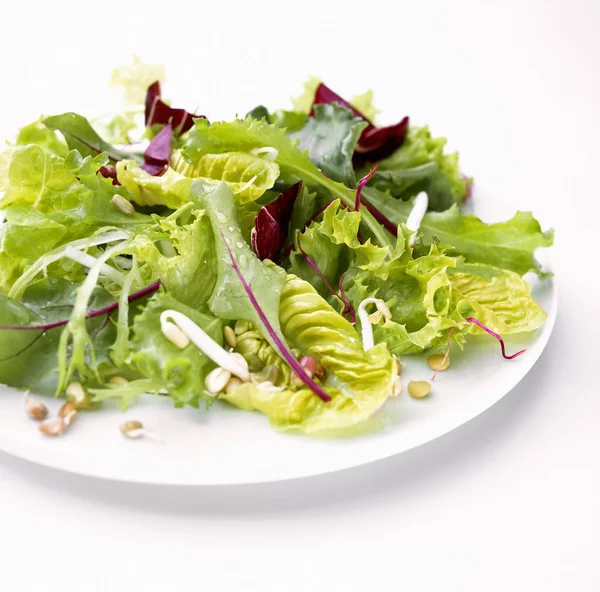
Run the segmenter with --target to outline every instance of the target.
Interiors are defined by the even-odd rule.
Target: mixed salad
[[[35,393],[66,397],[77,411],[117,399],[125,409],[144,393],[170,397],[175,406],[209,407],[215,399],[265,414],[276,429],[306,432],[347,428],[367,419],[401,389],[399,356],[431,352],[441,370],[446,369],[449,343],[464,348],[470,335],[487,333],[499,338],[506,358],[502,336],[535,331],[547,317],[532,297],[525,273],[546,277],[533,252],[553,243],[552,231],[544,232],[531,213],[519,211],[507,222],[487,224],[460,209],[470,196],[472,180],[461,173],[457,154],[445,152],[446,141],[404,117],[391,126],[378,126],[370,91],[347,102],[319,80],[311,79],[291,110],[271,110],[259,105],[243,117],[223,122],[173,106],[161,94],[162,70],[141,65],[115,71],[112,82],[124,86],[129,105],[115,117],[90,120],[75,112],[46,116],[22,128],[0,159],[0,383]],[[414,383],[409,391],[417,396],[430,391]]]

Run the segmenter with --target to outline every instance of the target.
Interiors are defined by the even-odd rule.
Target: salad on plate
[[[506,222],[488,224],[462,210],[471,193],[472,179],[462,174],[457,154],[445,151],[446,141],[402,115],[392,126],[378,125],[370,91],[347,101],[319,80],[310,79],[290,110],[251,109],[246,116],[223,122],[173,106],[162,96],[162,69],[140,65],[115,71],[112,83],[124,86],[128,106],[114,117],[91,120],[75,112],[46,116],[22,128],[0,157],[0,383],[32,393],[66,398],[57,418],[47,418],[41,400],[28,398],[27,409],[46,435],[61,435],[77,413],[114,401],[126,409],[142,394],[171,397],[174,406],[208,409],[217,398],[243,410],[263,412],[275,429],[309,433],[347,429],[366,420],[405,388],[414,398],[428,395],[430,382],[401,383],[401,356],[425,353],[434,372],[448,369],[450,346],[470,348],[469,337],[479,333],[500,340],[499,353],[509,360],[502,337],[537,330],[547,317],[532,297],[525,274],[547,277],[534,255],[535,249],[552,245],[553,231],[544,231],[530,212],[519,211]]]

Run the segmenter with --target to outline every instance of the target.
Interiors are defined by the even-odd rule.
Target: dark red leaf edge
[[[316,90],[310,115],[314,117],[314,105],[336,103],[343,107],[351,110],[355,116],[360,118],[367,122],[367,126],[363,131],[357,145],[353,159],[355,166],[383,159],[392,154],[404,141],[408,128],[409,118],[405,117],[398,123],[394,125],[380,128],[375,126],[367,117],[322,82]]]
[[[176,135],[180,135],[192,128],[195,119],[202,118],[206,116],[193,114],[181,108],[172,108],[161,100],[161,89],[160,82],[156,81],[148,87],[145,104],[145,125],[148,127],[157,124],[171,124]]]
[[[271,203],[261,208],[255,220],[255,225],[251,232],[251,243],[253,251],[260,260],[269,259],[275,262],[281,258],[281,252],[288,239],[289,226],[294,206],[302,187],[302,180],[286,189]]]

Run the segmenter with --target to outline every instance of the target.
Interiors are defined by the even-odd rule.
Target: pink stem
[[[525,353],[526,349],[521,350],[516,353],[509,356],[506,354],[505,345],[504,341],[501,336],[490,329],[484,325],[476,319],[472,318],[467,318],[466,321],[475,324],[492,336],[496,338],[499,342],[501,346],[502,355],[505,359],[510,360],[515,358],[524,353]]]

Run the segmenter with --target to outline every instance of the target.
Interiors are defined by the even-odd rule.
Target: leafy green
[[[367,419],[377,411],[391,394],[396,377],[395,364],[384,344],[380,344],[366,352],[362,349],[359,338],[351,324],[332,309],[307,282],[292,275],[286,280],[281,299],[280,319],[283,333],[290,345],[315,358],[328,370],[328,377],[325,382],[326,391],[333,399],[325,403],[306,387],[294,392],[288,389],[277,392],[262,390],[253,384],[245,384],[222,398],[243,409],[256,409],[267,415],[272,425],[281,430],[297,430],[307,433],[348,428]]]
[[[302,150],[307,150],[309,158],[329,177],[352,187],[357,183],[352,163],[352,159],[356,145],[363,130],[367,127],[367,123],[359,118],[355,117],[351,111],[336,104],[322,104],[314,107],[314,116],[308,119],[302,129],[291,134],[292,139],[298,141],[298,147]]]
[[[206,180],[224,181],[231,187],[237,204],[241,205],[256,200],[262,196],[266,190],[272,188],[279,175],[279,168],[277,164],[254,155],[241,152],[230,152],[217,154],[205,154],[199,157],[193,164],[189,164],[181,156],[173,158],[173,168],[178,172],[188,177]]]
[[[0,330],[0,382],[6,384],[50,395],[56,391],[59,380],[59,367],[57,354],[58,344],[61,333],[60,329],[51,329],[45,332],[32,330]],[[42,325],[70,318],[77,296],[78,285],[61,278],[45,278],[33,284],[26,289],[20,303],[0,293],[0,326],[12,326]],[[87,320],[86,325],[94,347],[96,361],[98,365],[109,364],[109,349],[115,338],[114,326],[105,323],[105,316]],[[90,308],[98,309],[114,302],[114,298],[102,288],[96,287],[92,292],[89,301]],[[91,364],[87,351],[84,358]]]
[[[297,234],[295,242],[296,247],[290,255],[290,272],[310,282],[324,298],[330,295],[324,283],[314,272],[307,262],[305,256],[298,247],[302,249],[316,264],[330,284],[337,287],[339,280],[343,273],[354,267],[364,270],[374,271],[380,267],[390,252],[387,247],[378,247],[369,241],[362,243],[357,239],[361,216],[359,212],[349,212],[340,207],[340,203],[337,199],[325,211],[321,222],[313,222],[304,232]]]
[[[367,118],[374,125],[377,114],[381,112],[373,105],[373,90],[369,90],[362,94],[354,96],[350,101],[350,104]]]
[[[170,342],[162,333],[160,318],[161,313],[166,310],[174,310],[185,315],[198,325],[214,340],[221,345],[223,340],[223,321],[210,313],[198,311],[185,305],[166,292],[161,292],[153,296],[140,314],[136,316],[133,325],[133,338],[131,344],[131,363],[141,374],[152,381],[153,388],[148,390],[166,389],[173,400],[176,407],[187,405],[198,407],[201,398],[209,403],[213,399],[205,392],[204,380],[209,371],[215,367],[214,363],[192,343],[182,350]]]
[[[452,249],[452,253],[464,256],[467,262],[487,264],[522,274],[532,271],[542,277],[547,277],[535,257],[535,250],[540,247],[548,247],[553,244],[554,230],[542,231],[540,224],[533,216],[531,212],[518,211],[511,219],[505,222],[486,224],[475,216],[462,214],[456,204],[444,212],[429,212],[424,218],[420,226],[421,241],[426,245],[438,241]],[[378,209],[383,215],[396,224],[405,223],[412,208],[412,203],[396,199],[371,187],[367,187],[362,191],[368,202]]]
[[[279,300],[286,277],[286,273],[274,265],[268,266],[257,258],[243,238],[239,226],[231,189],[224,182],[213,188],[209,187],[198,181],[192,186],[192,196],[206,212],[210,221],[215,239],[214,247],[217,260],[217,279],[208,303],[212,313],[223,319],[234,320],[242,319],[261,327],[262,323],[255,308],[251,304],[237,274],[232,266],[228,248],[230,249],[268,320],[276,331],[280,333],[279,320]]]
[[[529,284],[516,273],[480,264],[461,264],[451,271],[450,276],[456,308],[463,318],[475,317],[490,329],[502,335],[532,331],[542,326],[548,316],[532,298]],[[472,325],[474,332],[481,332],[481,330]]]
[[[148,264],[152,272],[152,280],[160,279],[170,294],[184,304],[195,309],[206,304],[215,284],[216,276],[216,258],[214,252],[215,241],[211,225],[207,216],[201,210],[195,210],[187,223],[181,225],[175,216],[158,220],[159,227],[167,236],[172,246],[170,257],[162,253],[160,246],[164,249],[164,241],[157,245],[150,237],[139,237],[136,246],[136,253],[140,262]]]
[[[54,130],[50,129],[39,120],[32,123],[20,129],[15,142],[16,146],[24,146],[30,144],[35,144],[56,155],[65,158],[69,149],[63,137],[59,136]]]
[[[124,96],[126,104],[135,105],[143,104],[148,86],[157,81],[164,81],[165,77],[165,70],[164,66],[156,64],[146,64],[136,55],[134,55],[132,64],[119,67],[114,69],[111,75],[110,82],[110,87],[121,86],[124,90]]]
[[[119,150],[101,138],[86,118],[73,112],[69,112],[60,115],[52,116],[46,118],[42,121],[48,128],[60,132],[64,137],[70,149],[75,149],[83,156],[95,156],[101,153],[106,153],[110,161],[115,162],[126,159],[132,158],[132,153]]]
[[[395,196],[408,199],[421,191],[427,191],[430,202],[430,209],[442,211],[464,198],[467,192],[467,183],[471,181],[462,177],[458,162],[458,153],[446,154],[444,150],[447,140],[443,138],[433,138],[427,126],[421,127],[410,126],[404,143],[393,154],[379,163],[379,169],[372,182],[380,189],[389,191]]]
[[[66,203],[70,203],[72,194],[77,191],[76,179],[72,172],[65,167],[65,160],[39,146],[31,144],[10,149],[4,157],[7,163],[6,170],[0,178],[0,187],[5,193],[0,202],[0,207],[5,207],[12,204],[27,205],[37,208],[45,205],[49,207],[52,202],[54,209],[59,209]]]
[[[172,209],[176,209],[189,201],[190,191],[193,180],[177,172],[170,167],[161,176],[152,176],[145,171],[133,160],[124,160],[116,164],[118,182],[124,187],[131,192],[134,201],[140,205],[145,206],[163,205]]]
[[[298,97],[292,98],[292,102],[294,109],[294,111],[308,114],[311,110],[316,91],[321,81],[318,77],[311,76],[304,84],[304,92]]]

